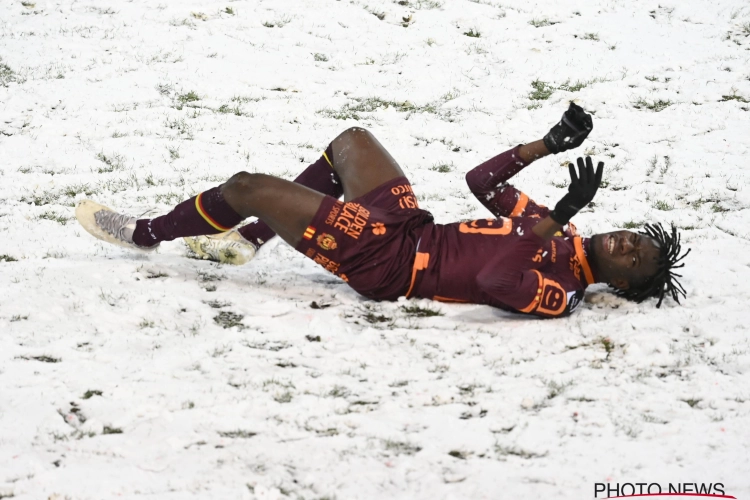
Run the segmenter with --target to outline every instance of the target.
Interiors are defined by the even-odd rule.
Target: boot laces
[[[96,223],[99,227],[119,240],[131,243],[134,229],[135,217],[106,210],[101,210],[94,215]]]

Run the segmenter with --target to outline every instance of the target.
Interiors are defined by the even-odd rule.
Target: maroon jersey
[[[449,224],[428,224],[420,236],[408,297],[421,297],[444,301],[486,304],[504,309],[550,317],[570,314],[581,302],[586,286],[595,282],[587,258],[589,240],[578,237],[572,224],[547,242],[533,233],[532,229],[539,219],[548,215],[549,209],[534,202],[526,195],[507,183],[508,179],[526,166],[514,148],[488,161],[469,172],[465,178],[472,192],[497,218],[461,222]]]

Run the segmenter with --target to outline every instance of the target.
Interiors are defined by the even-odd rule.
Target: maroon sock
[[[343,193],[343,187],[339,177],[335,171],[330,160],[333,158],[331,145],[330,144],[323,154],[317,161],[306,168],[294,181],[295,182],[315,190],[324,194],[339,198]],[[260,220],[257,220],[240,228],[239,233],[247,240],[257,247],[261,246],[276,234],[267,224]]]
[[[168,214],[152,219],[141,219],[137,221],[132,241],[137,245],[145,247],[153,246],[162,241],[170,241],[180,237],[213,234],[227,231],[244,219],[225,202],[219,187],[215,187],[179,204]]]

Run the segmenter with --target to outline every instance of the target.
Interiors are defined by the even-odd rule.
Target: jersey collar
[[[595,281],[591,268],[587,259],[587,255],[586,248],[589,243],[589,239],[584,240],[583,238],[576,236],[573,240],[576,255],[584,272],[585,281],[587,286],[594,283]]]

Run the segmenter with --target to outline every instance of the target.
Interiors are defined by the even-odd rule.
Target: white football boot
[[[158,244],[151,247],[143,247],[136,245],[133,241],[133,235],[136,225],[137,217],[117,213],[107,207],[90,200],[81,200],[76,208],[75,214],[78,221],[85,230],[93,236],[106,242],[127,248],[145,251],[151,251],[157,248]]]
[[[230,231],[214,235],[197,236],[184,238],[187,245],[194,254],[200,258],[226,264],[239,265],[245,264],[255,256],[257,249],[252,243],[243,238],[237,230],[234,229]]]

